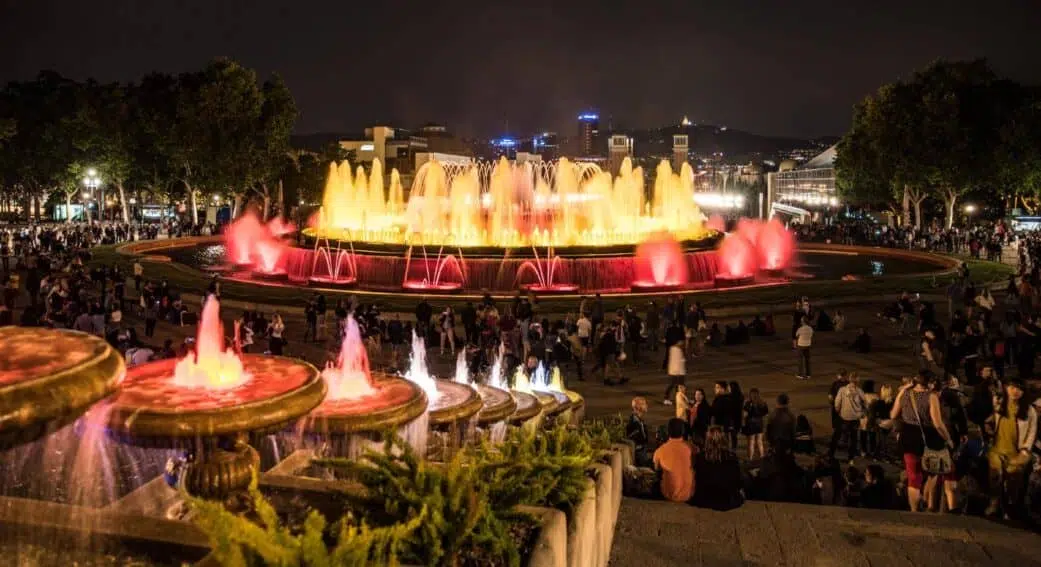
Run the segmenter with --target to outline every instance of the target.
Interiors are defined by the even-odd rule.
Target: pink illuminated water
[[[515,278],[515,283],[520,281],[523,276],[529,272],[534,275],[536,283],[526,286],[532,289],[542,291],[573,291],[579,287],[572,284],[556,282],[556,276],[561,267],[561,257],[555,254],[553,247],[548,247],[544,257],[540,257],[538,250],[533,246],[534,259],[523,262],[518,269]]]
[[[279,217],[274,217],[267,223],[266,227],[269,233],[275,237],[279,237],[296,232],[297,228],[292,222],[286,221]]]
[[[713,214],[706,223],[706,227],[712,230],[722,233],[726,233],[726,224],[725,220],[721,215],[717,214]]]
[[[253,263],[254,244],[268,237],[268,231],[253,211],[248,211],[230,224],[224,232],[224,238],[228,257],[232,263],[239,265],[248,265]]]
[[[717,250],[718,262],[718,275],[727,278],[741,278],[755,275],[758,263],[757,253],[751,243],[744,237],[736,233],[730,233],[724,237],[721,244]]]
[[[333,400],[356,399],[372,395],[377,392],[372,383],[366,349],[361,337],[359,328],[353,316],[348,316],[344,337],[336,364],[328,364],[322,374],[328,386],[327,399]]]
[[[760,232],[763,224],[756,220],[745,218],[741,218],[738,222],[736,228],[736,233],[748,241],[753,248],[757,246]]]
[[[775,217],[765,224],[759,231],[758,244],[758,249],[760,260],[760,268],[768,270],[782,270],[789,267],[794,256],[795,244],[794,237],[783,225],[780,220]]]
[[[401,284],[407,288],[415,289],[448,290],[460,288],[465,281],[465,262],[460,251],[458,257],[451,254],[445,254],[442,246],[433,260],[428,257],[426,246],[422,247],[421,274],[418,278],[410,273],[412,265],[412,247],[406,254],[406,263],[404,280]],[[455,274],[457,281],[450,281],[444,278],[451,273]]]
[[[466,352],[465,349],[461,349],[457,357],[454,379],[456,383],[467,385],[471,383],[469,370],[465,356]]]
[[[412,349],[409,367],[404,377],[418,385],[427,395],[429,407],[434,405],[440,397],[440,393],[435,378],[429,374],[427,367],[425,341],[417,334],[413,331],[412,344]]]
[[[687,263],[682,249],[677,241],[669,233],[659,233],[652,236],[637,248],[635,263],[635,278],[636,282],[653,284],[659,286],[677,286],[685,284],[689,281]]]
[[[225,349],[223,324],[220,318],[219,301],[211,295],[205,302],[198,326],[195,353],[187,356],[176,363],[172,380],[175,385],[188,388],[205,388],[215,390],[233,389],[249,380],[251,376],[244,369],[242,361],[234,351]]]
[[[269,236],[254,243],[254,252],[253,257],[255,266],[262,272],[272,273],[276,271],[279,262],[286,247],[285,244]]]

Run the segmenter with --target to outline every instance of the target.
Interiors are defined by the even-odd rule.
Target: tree
[[[1023,206],[1032,215],[1041,207],[1041,93],[1006,81],[998,86],[1002,95],[1003,107],[1007,114],[998,133],[993,155],[995,174],[993,189],[1011,198],[1011,207]]]
[[[178,78],[168,74],[153,73],[146,76],[137,84],[129,86],[129,95],[131,99],[131,142],[132,160],[131,183],[137,190],[139,201],[141,189],[145,190],[154,201],[168,204],[171,200],[171,186],[177,182],[180,169],[174,164],[176,138],[174,134],[176,127],[179,90]]]

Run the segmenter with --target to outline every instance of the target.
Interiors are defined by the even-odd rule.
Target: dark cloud
[[[1034,59],[1041,50],[1041,13],[1036,0],[986,2],[954,0],[945,3],[879,0],[765,2],[746,0],[719,2],[672,1],[603,3],[585,0],[509,2],[449,0],[437,2],[377,1],[373,2],[232,0],[207,1],[95,0],[91,2],[0,0],[0,81],[29,78],[44,67],[75,77],[126,81],[153,70],[176,72],[199,67],[213,56],[231,56],[263,73],[280,72],[293,90],[301,111],[299,132],[356,130],[377,121],[415,125],[433,119],[468,134],[518,133],[538,129],[572,130],[576,112],[591,107],[625,127],[674,123],[681,115],[763,133],[807,136],[840,133],[848,122],[851,104],[876,87],[937,58],[988,57],[999,72],[1024,81],[1041,83],[1041,68]]]

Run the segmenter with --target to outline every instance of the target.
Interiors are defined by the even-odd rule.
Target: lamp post
[[[91,168],[87,170],[84,180],[84,185],[88,188],[90,193],[84,192],[85,199],[89,199],[98,188],[101,187],[101,198],[99,201],[100,207],[104,207],[104,192],[101,180],[94,168]],[[99,212],[102,222],[104,219],[104,211],[102,208]],[[89,209],[89,202],[87,205]]]
[[[977,209],[975,205],[970,203],[965,205],[963,209],[966,215],[966,220],[967,224],[971,224],[971,220],[973,213],[975,213]]]

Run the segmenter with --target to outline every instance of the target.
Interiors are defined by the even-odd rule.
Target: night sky
[[[999,73],[1026,82],[1041,83],[1041,0],[1004,1],[842,0],[782,1],[770,0],[598,2],[584,1],[436,1],[102,0],[0,0],[0,82],[30,78],[47,67],[77,79],[132,80],[152,70],[176,72],[200,68],[213,56],[231,56],[262,74],[280,72],[293,91],[300,111],[297,132],[357,131],[376,122],[409,127],[435,120],[464,135],[520,134],[545,128],[571,135],[579,111],[593,108],[617,127],[642,127],[678,123],[681,117],[767,134],[809,136],[842,134],[848,123],[852,104],[878,86],[938,58],[987,57]]]

